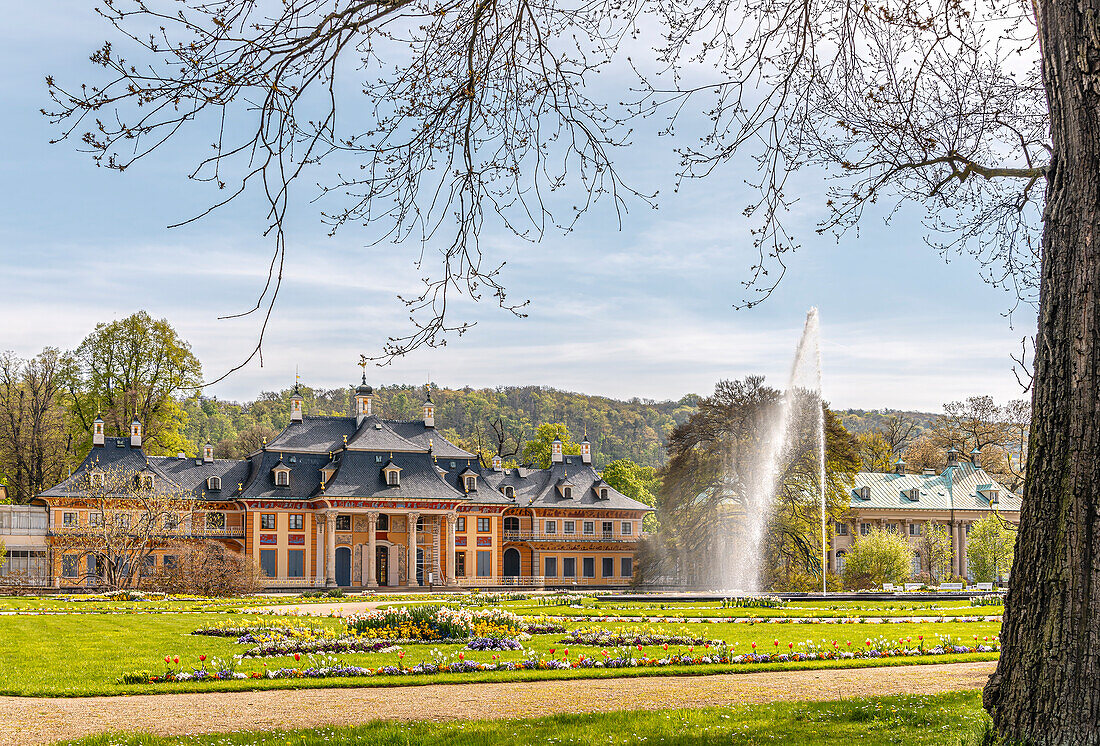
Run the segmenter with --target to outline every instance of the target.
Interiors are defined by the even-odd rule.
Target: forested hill
[[[596,462],[600,466],[624,457],[646,466],[660,466],[665,460],[664,444],[670,431],[693,413],[698,397],[690,394],[677,401],[654,401],[635,398],[624,401],[536,386],[518,386],[487,389],[432,389],[436,427],[451,440],[472,451],[481,451],[502,452],[507,456],[522,448],[523,442],[533,437],[537,426],[546,423],[564,423],[577,442],[587,427]],[[218,457],[241,457],[288,423],[291,389],[275,393],[265,392],[253,402],[242,403],[205,399],[183,403],[188,416],[183,435],[191,444],[214,443]],[[372,411],[388,419],[420,419],[425,392],[423,387],[393,385],[376,387]],[[354,412],[353,389],[313,390],[302,387],[307,415],[347,415]]]
[[[850,433],[857,434],[882,429],[891,417],[895,417],[916,423],[916,430],[912,435],[913,439],[931,428],[938,415],[925,412],[884,409],[880,410],[870,410],[848,409],[837,412],[844,426]]]

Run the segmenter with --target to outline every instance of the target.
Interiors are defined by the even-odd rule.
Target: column
[[[965,578],[967,575],[967,539],[966,530],[967,524],[960,522],[959,526],[960,544],[960,575]]]
[[[376,547],[376,536],[378,517],[378,512],[370,512],[367,517],[368,521],[368,533],[367,560],[364,564],[368,573],[366,585],[369,589],[378,587],[377,580],[376,558],[377,556]]]
[[[315,573],[315,584],[319,586],[324,584],[324,558],[325,552],[324,545],[325,537],[323,529],[322,515],[314,514],[314,519],[316,531],[316,541],[314,549],[314,554],[316,562]]]
[[[953,549],[953,574],[963,576],[961,559],[962,539],[962,523],[958,521],[951,525],[951,534]]]
[[[325,523],[326,537],[325,566],[326,574],[325,584],[329,587],[336,587],[335,570],[335,547],[336,519],[337,515],[335,511],[329,511],[325,513],[326,525]]]
[[[452,513],[444,515],[445,543],[444,541],[446,566],[446,585],[455,585],[457,581],[455,574],[455,541],[456,515]]]
[[[419,585],[416,576],[417,545],[417,522],[419,518],[419,513],[409,513],[407,516],[408,527],[407,542],[407,583],[408,587],[418,587]]]

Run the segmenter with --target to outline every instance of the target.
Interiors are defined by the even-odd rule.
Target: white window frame
[[[594,525],[595,527],[595,521],[590,520],[582,521],[582,529],[583,535],[590,536],[595,535]]]
[[[633,523],[630,521],[622,521],[621,524],[621,534],[625,536],[633,535]]]
[[[570,535],[575,535],[575,521],[571,520],[564,520],[563,523],[563,534]]]
[[[557,534],[557,520],[546,520],[544,523],[544,533],[549,534]]]

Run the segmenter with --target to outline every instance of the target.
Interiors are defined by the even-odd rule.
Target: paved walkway
[[[434,720],[500,718],[637,709],[694,708],[780,701],[833,700],[856,697],[914,693],[924,694],[981,688],[995,668],[996,662],[968,663],[669,677],[430,685],[400,687],[284,690],[199,694],[171,694],[63,699],[0,697],[0,746],[32,746],[109,731],[143,731],[166,735],[353,725],[377,719]]]

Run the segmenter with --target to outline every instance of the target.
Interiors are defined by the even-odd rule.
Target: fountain
[[[803,330],[791,368],[784,396],[767,434],[760,442],[760,468],[749,472],[753,477],[745,490],[753,494],[740,496],[740,509],[737,517],[738,531],[730,536],[728,523],[719,524],[726,535],[719,538],[718,545],[722,548],[718,579],[718,589],[739,592],[760,592],[760,567],[765,529],[772,515],[780,474],[792,437],[792,425],[798,424],[795,433],[804,433],[807,425],[812,429],[818,470],[816,484],[820,504],[822,591],[826,591],[827,548],[826,473],[824,415],[821,405],[822,371],[819,338],[819,320],[817,308],[811,308],[807,314]],[[795,423],[795,419],[806,412],[812,412],[813,422]],[[801,397],[809,396],[809,404],[801,407],[797,406]]]

